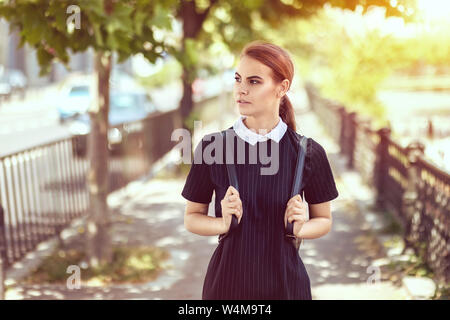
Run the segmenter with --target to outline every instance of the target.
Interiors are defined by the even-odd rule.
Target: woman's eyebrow
[[[264,79],[258,76],[254,75],[254,76],[247,77],[247,79],[256,78],[263,80]],[[239,73],[237,72],[235,72],[235,75],[239,75],[237,76],[241,77]]]

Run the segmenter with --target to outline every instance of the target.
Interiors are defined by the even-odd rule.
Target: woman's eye
[[[250,80],[250,83],[253,84],[257,84],[260,83],[256,80]],[[240,78],[236,77],[235,78],[236,81],[240,80]]]

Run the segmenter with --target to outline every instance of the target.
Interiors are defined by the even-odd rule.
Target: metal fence
[[[340,146],[340,153],[346,157],[348,167],[359,172],[366,183],[374,188],[377,196],[375,205],[379,208],[391,211],[402,224],[404,232],[403,237],[407,247],[413,248],[418,255],[422,256],[433,271],[439,281],[449,282],[450,276],[450,175],[432,164],[424,155],[424,146],[420,143],[412,143],[404,147],[392,140],[390,128],[374,129],[369,118],[364,118],[354,112],[348,112],[345,106],[322,97],[313,85],[308,84],[305,86],[312,110],[317,114],[330,134]]]
[[[0,259],[3,263],[3,271],[15,262],[20,260],[29,252],[34,250],[39,243],[57,235],[76,218],[86,215],[89,209],[89,196],[86,177],[89,167],[89,161],[83,149],[86,145],[87,135],[69,137],[0,157]],[[121,134],[123,140],[119,148],[109,158],[109,192],[119,189],[128,183],[148,173],[154,163],[172,149],[176,142],[170,140],[172,131],[179,126],[178,109],[170,112],[153,114],[143,120],[123,124],[115,127]]]
[[[0,157],[0,299],[3,299],[5,273],[6,269],[21,259],[29,252],[34,251],[39,243],[57,235],[76,218],[87,215],[89,208],[89,196],[86,176],[90,167],[87,155],[87,135],[68,137],[6,155]],[[171,140],[172,133],[175,129],[183,127],[179,108],[165,113],[156,112],[141,121],[128,122],[109,128],[121,134],[122,142],[116,147],[109,145],[111,155],[108,162],[109,178],[109,192],[114,191],[149,173],[154,163],[168,153],[179,142]],[[225,106],[232,106],[231,92],[226,91],[218,96],[206,97],[195,102],[194,110],[208,109],[206,124],[217,119]]]

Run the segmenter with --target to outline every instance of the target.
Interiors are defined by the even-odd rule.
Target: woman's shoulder
[[[206,147],[208,144],[213,142],[220,138],[221,139],[223,139],[225,132],[229,133],[227,134],[234,133],[234,130],[232,126],[231,127],[224,129],[220,131],[216,131],[204,134],[201,139],[200,138],[199,145],[200,143],[204,146],[202,147]]]
[[[325,155],[326,155],[326,152],[324,148],[321,143],[312,137],[308,136],[306,136],[307,140],[307,152],[306,157],[312,159],[312,160],[317,159],[319,159]],[[289,131],[291,135],[293,135],[296,140],[297,144],[304,135],[288,127],[288,131]]]

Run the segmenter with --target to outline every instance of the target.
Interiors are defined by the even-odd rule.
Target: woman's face
[[[275,84],[272,78],[272,71],[269,67],[254,59],[243,55],[236,69],[235,77],[234,90],[235,101],[239,107],[240,114],[246,116],[260,116],[278,114],[278,108],[280,101],[277,95],[281,88],[280,84]],[[239,100],[244,100],[249,103],[239,103]]]

